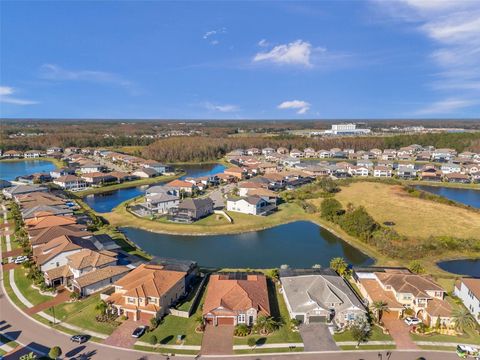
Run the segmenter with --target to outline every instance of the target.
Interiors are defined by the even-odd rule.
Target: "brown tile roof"
[[[50,215],[50,216],[39,217],[28,219],[24,222],[28,227],[33,230],[42,229],[55,226],[70,225],[75,224],[76,222],[75,218],[67,216]]]
[[[440,291],[444,292],[444,289],[442,288],[432,280],[426,276],[419,275],[415,274],[385,273],[381,273],[377,272],[376,275],[380,282],[385,285],[389,285],[398,293],[410,293],[417,297],[423,297],[430,298],[426,291]]]
[[[108,251],[96,251],[88,249],[84,249],[74,254],[69,256],[68,255],[69,264],[72,268],[77,269],[83,269],[89,267],[100,267],[104,265],[112,262],[116,262],[116,254],[112,252]]]
[[[82,249],[82,248],[71,240],[70,236],[62,235],[52,240],[45,244],[33,249],[33,255],[35,262],[39,265],[43,265],[48,261],[54,258],[61,253],[73,251]]]
[[[108,266],[103,268],[92,271],[86,274],[75,279],[74,281],[78,286],[82,288],[99,282],[119,275],[128,273],[131,270],[125,266]]]
[[[77,224],[71,225],[56,226],[39,230],[29,231],[29,235],[33,237],[29,240],[33,246],[40,245],[48,242],[57,237],[63,235],[67,235],[79,237],[83,237],[92,236],[92,233],[84,230],[84,226]]]
[[[70,276],[74,276],[70,270],[69,266],[65,265],[62,266],[58,267],[49,270],[45,272],[47,278],[51,280],[53,280],[59,278],[65,278]]]
[[[160,297],[168,291],[186,276],[186,272],[174,271],[166,270],[160,265],[142,264],[127,275],[115,283],[115,286],[120,286],[126,291],[125,296],[137,297]]]
[[[400,309],[404,306],[399,303],[396,299],[394,295],[391,291],[385,291],[375,279],[361,279],[360,282],[364,287],[372,302],[381,301],[386,302],[389,308],[396,309]]]
[[[431,316],[450,317],[452,313],[452,307],[447,301],[434,298],[430,300],[429,299],[426,310],[429,315]]]
[[[80,181],[84,181],[84,180],[74,175],[63,175],[65,176],[61,176],[54,180],[56,182],[64,183],[71,182]]]
[[[464,283],[467,288],[474,294],[477,299],[480,299],[480,278],[463,278],[459,280]]]
[[[166,186],[173,187],[186,187],[190,188],[193,187],[193,184],[189,182],[181,180],[176,179],[166,184]]]
[[[250,196],[270,197],[278,198],[279,196],[280,195],[271,190],[265,189],[251,189],[247,191],[247,194]]]
[[[269,304],[267,284],[265,275],[261,274],[247,274],[245,279],[238,280],[233,278],[230,278],[228,274],[220,274],[212,274],[209,280],[203,311],[204,315],[213,312],[218,308],[221,307],[230,312],[242,311],[253,308],[270,316],[270,308]]]
[[[231,167],[226,169],[225,168],[224,173],[227,174],[231,173],[238,174],[243,174],[243,169],[238,167]]]

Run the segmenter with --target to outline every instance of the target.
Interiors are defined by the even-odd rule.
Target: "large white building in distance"
[[[362,128],[357,128],[357,125],[353,123],[347,123],[343,124],[334,124],[331,126],[331,130],[325,130],[324,134],[341,135],[358,135],[367,134],[371,132],[371,130],[370,129]]]

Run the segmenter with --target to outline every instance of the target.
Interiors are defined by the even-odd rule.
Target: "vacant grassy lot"
[[[341,188],[343,189],[335,196],[345,207],[349,202],[356,206],[363,205],[379,224],[390,220],[395,223],[393,227],[397,232],[412,238],[426,238],[430,236],[450,236],[460,238],[480,238],[480,213],[470,210],[412,197],[407,194],[401,186],[369,182],[357,182]]]
[[[196,235],[213,234],[239,233],[264,229],[288,222],[299,220],[305,220],[310,217],[296,204],[291,203],[279,205],[279,210],[275,213],[266,217],[249,215],[232,212],[227,212],[233,218],[233,223],[229,223],[223,220],[216,220],[216,216],[211,216],[205,219],[192,224],[180,224],[162,221],[151,220],[137,217],[131,214],[126,210],[124,205],[119,205],[112,213],[101,214],[112,226],[133,227],[146,229],[151,231],[176,234],[192,234]]]

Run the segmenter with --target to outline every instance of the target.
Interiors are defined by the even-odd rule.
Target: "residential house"
[[[261,154],[261,150],[257,148],[250,148],[246,150],[246,154],[250,156],[260,155]]]
[[[188,198],[181,201],[177,207],[170,209],[170,220],[178,222],[191,222],[196,221],[213,213],[213,208],[214,204],[212,199],[208,198]]]
[[[289,150],[287,148],[283,147],[278,147],[277,149],[277,153],[280,154],[285,155],[289,153]]]
[[[24,156],[24,153],[20,151],[14,150],[8,150],[3,153],[3,156],[7,158],[20,158]]]
[[[392,170],[390,167],[384,166],[375,166],[373,169],[373,176],[376,177],[391,177],[392,175]]]
[[[54,179],[58,178],[62,176],[71,175],[75,175],[75,169],[71,168],[59,168],[61,169],[57,169],[50,171],[50,176]]]
[[[161,214],[165,214],[169,213],[170,209],[177,207],[180,203],[180,198],[178,194],[173,190],[166,188],[162,186],[156,186],[153,188],[162,188],[162,191],[156,190],[154,192],[146,193],[145,202],[140,204],[136,207],[132,207],[134,211],[138,213],[143,216],[148,215]]]
[[[171,166],[160,163],[153,160],[145,160],[142,165],[143,167],[147,168],[151,168],[153,169],[159,174],[173,173],[175,169]]]
[[[49,147],[46,151],[47,154],[50,155],[56,153],[62,153],[63,151],[64,150],[60,147]]]
[[[166,184],[165,187],[169,188],[170,189],[177,195],[184,193],[188,195],[192,195],[194,191],[198,188],[194,183],[183,180],[176,179]]]
[[[24,153],[24,158],[37,158],[41,157],[45,155],[45,153],[40,150],[29,150]]]
[[[397,317],[402,317],[406,309],[410,309],[414,312],[415,316],[422,320],[427,326],[433,326],[439,323],[445,326],[449,326],[452,323],[451,306],[448,301],[444,300],[446,291],[427,276],[415,274],[411,273],[408,269],[400,268],[372,268],[354,269],[354,273],[353,277],[360,291],[370,304],[376,301],[383,301],[387,303],[389,309],[388,316]]]
[[[309,158],[313,158],[317,157],[317,152],[312,148],[305,148],[303,152],[304,153],[304,157]]]
[[[469,175],[458,173],[448,173],[443,175],[445,176],[443,177],[446,182],[455,183],[470,183],[471,181]]]
[[[399,165],[397,169],[397,176],[402,179],[415,179],[417,176],[417,170],[413,167],[408,166],[404,165]]]
[[[265,216],[270,214],[276,210],[276,205],[270,203],[263,198],[259,196],[247,196],[245,197],[235,198],[231,198],[227,199],[227,210],[230,211],[253,215],[258,215]]]
[[[420,175],[420,179],[426,181],[442,181],[442,175],[443,175],[441,171],[436,169],[433,167],[422,168]]]
[[[149,178],[156,177],[158,174],[156,170],[152,168],[143,168],[141,169],[137,169],[137,170],[133,172],[133,175],[140,178]]]
[[[374,158],[378,158],[377,159],[381,158],[382,152],[383,154],[382,150],[378,149],[379,148],[374,148],[369,151],[369,153],[373,154]]]
[[[2,189],[2,193],[5,198],[10,199],[16,199],[16,197],[21,195],[28,194],[35,192],[48,192],[48,188],[40,185],[34,185],[36,184],[32,185],[18,185]]]
[[[348,173],[352,176],[359,176],[366,177],[368,176],[370,171],[369,171],[368,167],[360,166],[353,166],[353,165],[348,168]]]
[[[116,178],[109,174],[110,173],[93,172],[89,172],[91,173],[86,173],[81,175],[81,178],[85,180],[87,184],[92,185],[100,185],[106,183],[116,182]]]
[[[180,298],[184,296],[186,291],[185,280],[186,272],[167,270],[162,265],[148,264],[142,264],[113,284],[115,292],[106,299],[106,302],[110,304],[116,311],[119,316],[123,315],[136,321],[142,320],[146,322],[153,318],[160,318],[167,313],[169,307],[176,303]]]
[[[137,177],[132,174],[131,174],[124,172],[117,171],[113,171],[108,174],[113,177],[114,181],[115,181],[118,183],[122,183],[126,181],[129,181],[137,179],[135,178]]]
[[[473,316],[480,325],[480,278],[461,278],[456,281],[454,289],[454,295],[461,299],[465,306]]]
[[[93,173],[104,172],[106,169],[106,167],[100,164],[94,163],[86,163],[80,167],[80,172],[83,174],[89,173]]]
[[[70,216],[64,216],[50,215],[52,216],[36,217],[30,218],[25,221],[25,225],[28,230],[38,230],[52,227],[56,226],[71,225],[76,224],[75,218]]]
[[[72,191],[80,191],[86,189],[88,186],[87,182],[83,179],[74,175],[65,175],[58,178],[54,179],[53,183],[65,190]]]
[[[267,280],[264,274],[251,272],[235,272],[233,273],[217,273],[210,276],[209,282],[206,291],[205,301],[203,307],[203,317],[206,323],[215,326],[244,324],[248,326],[254,325],[260,315],[267,316],[271,316],[268,293]]]
[[[25,220],[28,219],[56,215],[63,216],[73,216],[73,211],[70,207],[62,205],[63,206],[53,206],[40,204],[26,208],[21,209],[22,218]]]
[[[395,149],[385,149],[380,157],[381,161],[382,160],[390,161],[396,159],[396,157],[397,153]]]
[[[272,148],[268,147],[264,148],[262,150],[262,155],[269,155],[275,152],[276,151]]]
[[[447,162],[457,155],[457,152],[453,149],[443,148],[441,149],[437,149],[432,152],[432,161],[443,162]]]
[[[330,158],[331,156],[331,155],[330,151],[326,150],[322,150],[324,149],[320,150],[319,150],[317,154],[318,157],[323,159],[324,158]]]
[[[367,314],[366,308],[352,289],[343,278],[330,269],[280,269],[280,279],[282,286],[282,293],[289,312],[289,317],[300,321],[305,324],[314,323],[335,323],[339,328],[343,328],[354,321],[358,318],[365,318]]]
[[[77,238],[90,239],[93,237],[93,233],[86,231],[86,227],[84,225],[76,224],[72,224],[70,225],[66,225],[54,226],[42,229],[28,229],[29,237],[31,246],[34,248],[47,243],[54,239],[59,237],[63,235],[70,236]]]
[[[450,162],[441,165],[440,170],[441,170],[443,174],[457,173],[461,173],[462,171],[462,167],[461,165]]]
[[[245,176],[245,172],[242,168],[238,167],[229,167],[231,168],[227,168],[224,170],[224,174],[228,175],[240,180],[244,178]]]

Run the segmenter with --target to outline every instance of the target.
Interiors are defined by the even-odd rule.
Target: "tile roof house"
[[[23,219],[29,219],[55,215],[60,216],[73,216],[73,210],[65,205],[58,206],[42,205],[38,205],[29,208],[23,209],[21,211]]]
[[[8,199],[16,199],[17,196],[31,193],[36,192],[48,192],[48,188],[43,186],[37,185],[17,185],[15,186],[9,187],[2,190],[3,195]]]
[[[87,184],[85,180],[81,178],[74,175],[64,175],[54,179],[53,183],[57,185],[63,189],[71,191],[79,191],[84,190],[87,186]]]
[[[456,281],[454,289],[454,295],[461,299],[465,306],[473,316],[480,325],[480,278],[462,278]]]
[[[192,194],[194,190],[196,187],[196,185],[184,180],[183,180],[176,179],[166,184],[165,187],[175,190],[176,194],[178,195],[182,192],[189,193],[187,194]]]
[[[209,282],[207,287],[205,301],[203,307],[203,317],[208,324],[216,325],[235,325],[239,324],[254,325],[259,315],[270,316],[270,309],[266,276],[260,273],[217,273],[210,276]]]
[[[254,196],[249,196],[237,198],[231,198],[227,199],[227,210],[229,211],[238,212],[251,215],[258,215],[265,216],[270,214],[276,210],[276,205],[269,202],[262,197],[256,195],[252,195]]]
[[[52,240],[59,236],[64,235],[85,238],[93,237],[93,233],[86,231],[86,227],[84,225],[76,224],[71,225],[65,225],[48,227],[43,229],[28,229],[29,236],[31,245],[34,248],[40,245],[47,243]]]
[[[57,226],[69,225],[76,224],[75,218],[70,216],[64,216],[50,215],[52,216],[36,217],[25,220],[25,224],[29,230],[37,230]]]
[[[306,324],[315,322],[326,323],[335,323],[338,327],[343,328],[359,317],[365,317],[367,314],[366,308],[345,280],[333,271],[329,269],[280,269],[280,276],[284,298],[291,318],[295,318]]]
[[[173,304],[185,294],[185,278],[187,272],[167,270],[161,265],[147,264],[143,264],[138,267],[114,283],[115,292],[105,300],[117,309],[118,315],[122,314],[136,321],[140,320],[147,321],[154,317],[162,317]]]
[[[68,261],[68,256],[73,254],[82,250],[79,239],[66,235],[62,235],[54,239],[33,249],[33,259],[41,271],[45,271],[65,265]]]
[[[370,304],[376,301],[383,301],[387,302],[391,316],[402,316],[406,308],[410,308],[416,313],[414,314],[428,325],[433,325],[437,323],[437,319],[447,327],[452,321],[451,314],[451,305],[444,298],[446,291],[430,278],[426,276],[411,273],[405,269],[390,269],[372,268],[365,270],[355,270],[354,278],[363,296],[367,299]]]
[[[196,221],[213,213],[214,204],[211,198],[207,197],[208,198],[187,198],[181,201],[177,207],[170,209],[170,219],[174,221],[181,222],[189,222]]]

